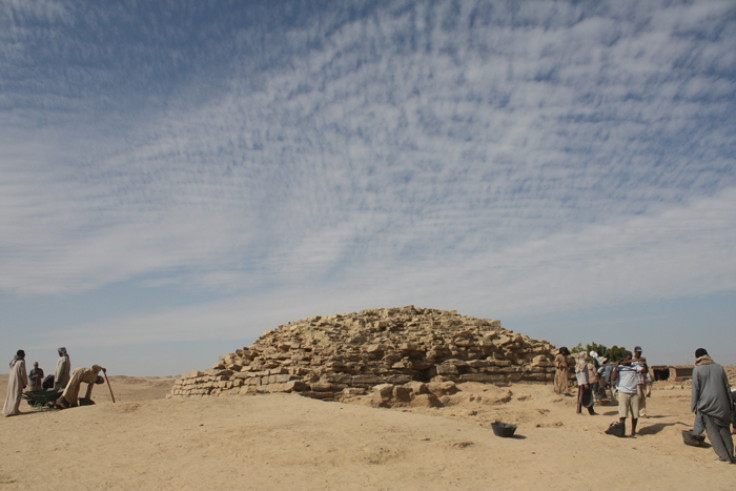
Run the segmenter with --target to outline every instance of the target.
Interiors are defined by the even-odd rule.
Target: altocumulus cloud
[[[485,305],[507,312],[541,312],[642,299],[665,298],[735,290],[736,129],[736,8],[730,1],[652,2],[182,2],[147,4],[120,2],[97,4],[5,2],[0,8],[0,271],[2,295],[28,297],[90,291],[127,280],[143,288],[193,289],[261,299],[248,307],[278,304],[277,298],[292,297],[295,316],[320,305],[327,309],[406,303],[437,305],[485,313]],[[233,337],[243,308],[227,302],[184,311],[127,319],[129,340],[150,341],[196,331],[171,319],[201,319],[201,312],[231,312],[230,321],[218,318]],[[110,319],[110,331],[122,321]]]

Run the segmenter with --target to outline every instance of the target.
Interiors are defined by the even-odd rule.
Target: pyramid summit
[[[312,317],[282,325],[265,333],[252,345],[223,356],[213,367],[204,371],[194,371],[177,378],[169,396],[219,396],[279,392],[297,392],[309,397],[338,400],[351,394],[387,384],[398,386],[411,383],[446,382],[477,382],[501,385],[519,381],[532,382],[550,382],[554,375],[552,345],[502,328],[500,321],[481,319],[460,315],[456,312],[407,306],[399,308],[369,309],[354,313]]]

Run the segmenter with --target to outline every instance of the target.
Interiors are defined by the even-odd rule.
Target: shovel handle
[[[103,369],[103,374],[109,390],[112,401],[114,403],[116,402],[115,399],[109,380],[106,373],[106,369]]]

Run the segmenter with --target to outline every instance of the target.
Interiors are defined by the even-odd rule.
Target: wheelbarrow
[[[28,403],[32,407],[40,409],[53,409],[54,407],[53,403],[60,397],[63,391],[59,390],[58,391],[50,390],[33,390],[23,392],[23,397]]]

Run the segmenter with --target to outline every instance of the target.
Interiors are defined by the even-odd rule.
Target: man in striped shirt
[[[632,424],[631,437],[635,436],[637,423],[639,418],[639,398],[637,392],[638,375],[648,369],[646,363],[632,365],[632,353],[626,350],[621,361],[617,363],[612,375],[612,381],[618,377],[617,391],[619,420],[623,423],[626,419],[630,410],[632,417]]]

